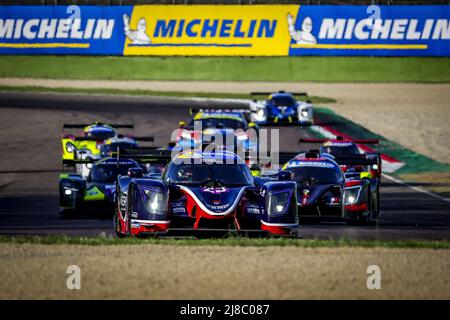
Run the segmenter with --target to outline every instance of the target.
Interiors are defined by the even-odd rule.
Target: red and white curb
[[[327,139],[336,139],[338,135],[345,139],[352,140],[352,137],[332,128],[329,126],[312,125],[311,129],[325,137]],[[383,167],[383,171],[388,173],[392,173],[396,171],[406,164],[390,156],[385,154],[380,154],[381,158]],[[358,148],[363,152],[376,152],[376,150],[364,144],[357,144]]]

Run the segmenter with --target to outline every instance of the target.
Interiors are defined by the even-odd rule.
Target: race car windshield
[[[132,163],[126,164],[120,164],[118,167],[117,164],[112,163],[110,164],[98,164],[93,166],[90,173],[92,182],[105,183],[114,183],[118,175],[127,175],[128,169],[132,167],[136,167],[136,164]]]
[[[294,176],[293,178],[296,182],[313,181],[318,184],[337,184],[341,182],[342,177],[340,171],[336,168],[330,168],[308,167],[295,167],[286,169],[292,172]]]
[[[91,131],[86,134],[87,137],[92,138],[99,140],[106,140],[114,137],[115,136],[115,132],[113,131],[105,131],[101,130],[103,131]]]
[[[289,97],[275,97],[271,99],[272,104],[276,106],[291,106],[295,104],[295,100],[293,98]]]
[[[240,129],[244,129],[244,124],[242,120],[227,118],[206,118],[199,120],[194,120],[197,121],[201,121],[202,128],[203,130],[209,128],[221,128]],[[191,122],[191,127],[194,127],[194,121]]]
[[[353,145],[343,146],[331,146],[323,147],[322,146],[321,153],[328,153],[336,157],[344,157],[361,155],[361,154],[358,149],[357,146],[352,144]]]
[[[245,164],[213,164],[174,164],[170,165],[164,175],[164,179],[167,183],[195,185],[202,186],[209,184],[214,185],[227,186],[231,187],[236,186],[250,185],[254,181],[248,168]]]

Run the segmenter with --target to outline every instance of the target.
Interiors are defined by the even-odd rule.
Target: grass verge
[[[450,249],[450,241],[398,240],[361,240],[347,239],[343,238],[338,240],[293,239],[283,238],[268,238],[264,239],[238,238],[232,237],[224,239],[195,239],[153,238],[147,239],[129,238],[121,239],[109,237],[80,237],[58,236],[0,236],[0,244],[33,244],[56,245],[86,245],[90,246],[109,245],[133,245],[152,244],[165,245],[188,246],[229,246],[252,247],[285,246],[290,246],[308,248],[328,247],[332,248],[339,247],[356,247],[373,248],[377,247],[390,248],[418,248],[441,249]]]
[[[450,58],[418,57],[131,57],[87,56],[2,56],[2,62],[0,66],[0,77],[14,77],[68,79],[144,80],[196,80],[219,81],[262,81],[295,82],[315,81],[322,82],[450,82]]]
[[[250,94],[230,93],[198,92],[168,91],[139,90],[119,89],[121,90],[104,88],[70,88],[54,87],[54,88],[39,86],[0,86],[0,91],[25,92],[44,93],[48,92],[57,93],[98,94],[115,95],[152,96],[167,97],[215,98],[230,99],[265,99],[267,96],[251,96]],[[327,97],[309,96],[308,99],[317,104],[335,103],[337,100]],[[301,100],[302,96],[297,99]]]

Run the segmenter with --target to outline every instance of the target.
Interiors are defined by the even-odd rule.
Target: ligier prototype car
[[[354,168],[350,169],[345,175],[337,162],[333,160],[333,156],[322,154],[320,156],[318,152],[313,151],[299,154],[285,164],[282,169],[290,173],[292,180],[297,181],[298,203],[298,207],[300,217],[319,218],[341,218],[345,220],[349,223],[359,223],[368,224],[376,221],[379,215],[379,180],[375,177],[368,176],[366,171],[357,172]],[[369,166],[373,164],[374,160],[363,160],[359,159],[359,164]],[[348,160],[354,165],[357,163],[353,160]]]
[[[77,136],[70,134],[64,134],[62,140],[62,154],[63,162],[69,160],[97,160],[111,156],[116,152],[125,149],[132,149],[138,147],[138,141],[144,141],[153,142],[155,137],[138,137],[130,135],[125,137],[123,134],[118,134],[118,129],[123,128],[131,129],[135,127],[130,124],[117,124],[109,125],[98,122],[89,125],[83,124],[64,124],[62,129],[73,128],[83,128],[83,136]],[[76,172],[86,178],[89,174],[91,164],[76,162]],[[70,161],[65,162],[70,163]]]
[[[89,154],[93,157],[99,157],[101,146],[106,140],[118,137],[117,128],[133,128],[133,125],[129,125],[119,124],[109,125],[98,122],[90,124],[63,124],[63,133],[65,129],[83,129],[83,133],[80,137],[72,134],[63,134],[62,143],[62,156],[63,160],[72,160],[81,158],[78,152],[83,150],[83,155]]]
[[[312,103],[308,100],[305,102],[296,100],[295,96],[307,96],[307,93],[289,93],[284,91],[280,91],[276,93],[269,94],[268,99],[264,101],[253,100],[249,106],[251,112],[250,116],[250,120],[260,125],[293,125],[297,124],[304,125],[309,125],[313,123],[313,108]],[[266,95],[269,93],[257,92],[252,93],[252,95]]]
[[[251,232],[255,231],[277,235],[297,234],[299,223],[297,209],[297,200],[296,183],[291,181],[275,181],[265,182],[252,176],[247,166],[237,155],[228,151],[213,152],[195,151],[184,151],[173,158],[164,171],[161,180],[151,179],[138,169],[130,169],[129,174],[118,176],[117,188],[118,192],[116,207],[115,230],[118,236],[156,234],[183,230],[192,232],[221,231]]]
[[[60,175],[59,189],[60,195],[60,208],[62,214],[69,214],[81,211],[88,211],[104,209],[113,211],[115,197],[116,179],[119,174],[127,174],[129,168],[142,168],[137,161],[131,159],[115,158],[106,158],[93,163],[89,175],[85,178],[79,174],[65,173]],[[89,160],[79,160],[85,162],[89,162]],[[69,162],[74,160],[65,160]]]
[[[190,109],[194,115],[189,125],[184,122],[180,122],[178,130],[174,141],[179,148],[184,150],[198,148],[203,144],[212,142],[218,145],[225,145],[230,149],[232,146],[232,151],[242,150],[246,152],[256,152],[258,147],[257,137],[258,127],[255,123],[246,121],[248,120],[242,110],[234,109],[199,109],[201,110]],[[198,129],[201,125],[201,132]]]
[[[341,169],[345,172],[351,168],[357,171],[365,171],[365,166],[358,163],[360,160],[364,162],[364,160],[373,160],[373,164],[367,170],[370,175],[379,179],[381,178],[382,170],[382,161],[379,153],[375,152],[369,152],[361,148],[367,144],[378,144],[380,140],[372,139],[347,139],[339,136],[334,139],[317,139],[313,138],[307,139],[300,139],[300,143],[323,143],[319,150],[320,154],[325,154],[332,155],[334,160],[341,165]],[[352,160],[355,164],[351,164]]]
[[[63,160],[85,159],[100,159],[109,153],[112,149],[116,149],[117,147],[130,149],[137,145],[137,141],[144,141],[153,142],[155,137],[140,137],[132,135],[125,136],[118,133],[118,129],[133,129],[135,125],[129,124],[113,124],[109,125],[98,122],[91,124],[64,124],[62,129],[74,128],[83,129],[83,134],[79,136],[64,133],[62,140],[62,156]],[[102,148],[105,144],[111,146]]]

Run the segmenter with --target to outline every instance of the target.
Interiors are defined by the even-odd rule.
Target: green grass
[[[350,239],[328,240],[302,239],[272,238],[261,239],[241,238],[232,237],[224,239],[184,239],[164,238],[156,239],[152,238],[148,239],[129,238],[121,239],[109,237],[79,237],[57,236],[0,236],[0,244],[32,244],[55,245],[86,245],[90,246],[109,245],[140,245],[144,244],[165,245],[190,246],[238,246],[245,247],[290,246],[306,248],[332,247],[356,247],[373,248],[377,247],[390,248],[418,248],[441,249],[450,249],[450,241],[400,240],[354,240]]]
[[[251,96],[250,94],[230,93],[199,92],[166,91],[140,90],[119,89],[97,88],[63,88],[57,87],[53,88],[37,86],[0,86],[0,91],[29,92],[38,92],[40,93],[45,92],[68,93],[93,94],[122,95],[149,96],[183,97],[217,98],[251,99],[263,99],[267,96]],[[336,100],[331,98],[312,96],[308,96],[309,100],[316,104],[334,103]],[[301,100],[302,96],[297,99]]]
[[[308,81],[347,82],[450,82],[450,58],[410,57],[96,57],[90,56],[2,56],[2,62],[0,66],[0,77],[21,77],[67,79],[147,80],[196,80],[219,81],[281,81],[299,82]]]

